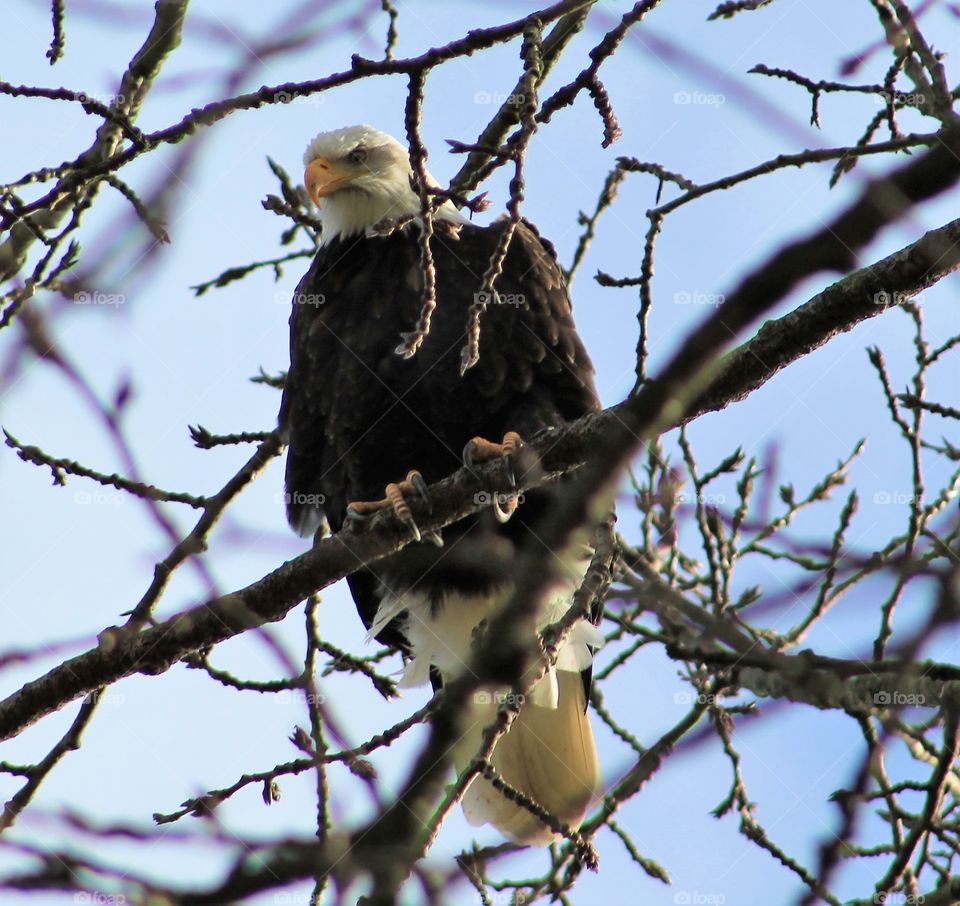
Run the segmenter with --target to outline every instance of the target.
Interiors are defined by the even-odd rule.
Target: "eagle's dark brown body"
[[[503,220],[489,227],[460,226],[458,239],[449,227],[438,223],[432,246],[436,275],[437,304],[429,334],[414,357],[405,359],[395,353],[402,335],[416,325],[422,302],[423,287],[417,227],[411,225],[388,236],[337,239],[320,250],[298,288],[291,317],[291,362],[279,420],[289,445],[286,482],[289,521],[302,533],[310,533],[324,514],[334,532],[342,526],[349,501],[381,499],[387,483],[401,480],[411,468],[419,470],[428,483],[447,476],[461,466],[464,444],[477,435],[498,441],[509,430],[529,439],[543,429],[575,419],[597,406],[591,363],[574,327],[568,296],[552,248],[526,222],[518,225],[496,286],[499,302],[490,303],[482,316],[479,363],[462,376],[459,369],[470,307],[505,224]],[[439,603],[452,592],[481,593],[494,587],[525,532],[533,530],[555,488],[531,491],[508,524],[498,524],[489,509],[444,530],[444,548],[423,541],[350,578],[351,590],[365,624],[370,625],[384,589],[424,591]],[[382,641],[404,645],[394,626],[380,636]]]

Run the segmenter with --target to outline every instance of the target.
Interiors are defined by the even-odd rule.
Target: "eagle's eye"
[[[367,149],[361,146],[354,149],[348,153],[347,157],[352,163],[361,164],[367,160],[368,153]]]

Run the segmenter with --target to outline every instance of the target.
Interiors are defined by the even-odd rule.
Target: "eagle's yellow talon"
[[[420,472],[411,470],[403,482],[387,484],[385,491],[385,497],[377,501],[352,501],[347,506],[347,524],[354,529],[367,521],[379,511],[390,508],[398,519],[410,529],[415,541],[422,541],[422,536],[404,495],[415,491],[430,509],[427,485]],[[442,546],[442,539],[434,531],[426,537],[438,546]]]
[[[465,445],[463,453],[463,460],[466,467],[472,471],[475,464],[503,457],[505,462],[508,480],[511,486],[516,486],[515,469],[515,464],[519,451],[524,445],[523,438],[516,432],[510,431],[504,434],[501,444],[479,436],[473,438]]]

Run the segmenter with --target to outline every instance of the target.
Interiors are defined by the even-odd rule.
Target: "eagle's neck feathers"
[[[338,238],[346,239],[363,234],[373,226],[384,221],[405,219],[419,216],[421,210],[420,199],[410,186],[408,172],[401,178],[392,175],[375,181],[370,180],[361,188],[349,188],[338,192],[324,199],[321,209],[321,219],[323,226],[321,245],[325,245]],[[434,219],[460,224],[467,222],[450,201],[445,201],[434,213]]]

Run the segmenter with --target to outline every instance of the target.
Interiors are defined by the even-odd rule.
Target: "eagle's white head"
[[[421,210],[420,201],[410,184],[412,172],[407,149],[396,139],[367,125],[356,125],[318,134],[309,144],[304,154],[304,183],[311,198],[320,207],[323,230],[321,243],[325,244],[339,236],[345,238],[363,232],[381,221],[415,215]],[[461,223],[466,221],[450,201],[445,201],[434,214],[437,219]],[[434,179],[427,174],[430,186],[438,186]]]

